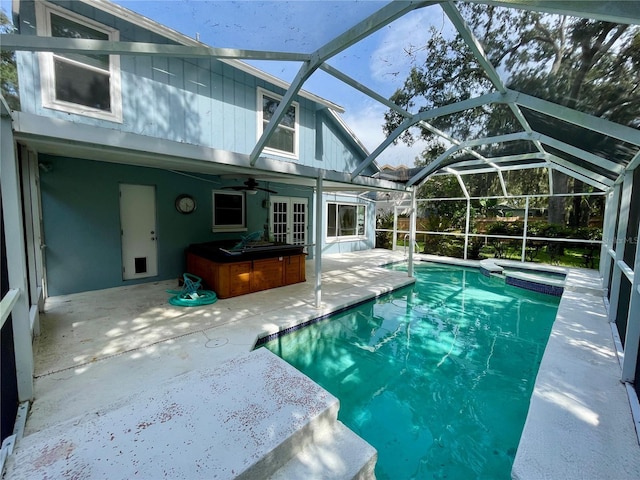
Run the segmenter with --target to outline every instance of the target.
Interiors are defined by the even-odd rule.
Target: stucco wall
[[[212,191],[226,185],[239,184],[235,180],[203,176],[199,179],[163,170],[41,155],[39,160],[49,171],[41,171],[41,183],[48,295],[58,295],[179,277],[185,270],[184,250],[189,244],[229,238],[238,239],[242,235],[263,229],[269,218],[268,205],[262,203],[269,196],[263,192],[246,196],[247,208],[247,232],[212,233]],[[119,187],[121,183],[152,185],[156,187],[158,245],[158,276],[140,280],[123,281],[119,204]],[[307,198],[309,202],[309,224],[312,222],[313,192],[280,184],[268,184],[280,194]],[[180,214],[175,208],[175,198],[184,192],[193,195],[198,204],[196,211],[188,215]]]

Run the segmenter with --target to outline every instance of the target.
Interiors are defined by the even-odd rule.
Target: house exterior
[[[212,48],[104,0],[13,0],[14,20],[21,40],[15,44],[20,82],[21,111],[12,111],[0,100],[2,251],[0,257],[2,309],[2,439],[10,434],[15,414],[4,407],[34,398],[32,337],[39,332],[38,312],[47,296],[176,278],[184,271],[184,248],[193,243],[256,237],[305,245],[309,256],[319,259],[323,253],[351,251],[374,247],[374,214],[370,191],[393,199],[395,192],[413,191],[410,241],[415,234],[415,186],[434,173],[475,174],[501,170],[483,158],[450,158],[458,151],[483,145],[525,140],[538,143],[535,152],[497,159],[500,165],[518,169],[542,167],[572,176],[606,193],[607,212],[600,267],[608,313],[621,364],[620,379],[627,387],[637,427],[639,371],[638,275],[640,252],[637,246],[640,172],[638,131],[507,88],[453,2],[438,2],[493,83],[495,91],[442,107],[411,114],[338,71],[338,78],[407,118],[369,155],[339,117],[341,107],[237,61],[242,52]],[[373,162],[405,129],[447,114],[491,104],[510,106],[523,130],[485,139],[463,139],[417,173],[405,176],[406,186],[397,184]],[[283,52],[279,58],[309,63],[311,72],[327,59],[408,12],[433,2],[392,2],[314,51],[310,59]],[[638,23],[638,11],[627,2],[573,2],[572,6],[512,1],[488,3],[625,23]],[[592,151],[580,137],[594,135],[612,147],[610,152]],[[573,145],[564,135],[564,123],[574,126],[579,142]]]
[[[308,258],[320,259],[323,254],[373,248],[375,244],[375,209],[372,191],[407,190],[400,184],[372,177],[379,170],[373,162],[356,178],[351,174],[369,154],[341,119],[342,107],[299,88],[288,100],[290,85],[226,54],[105,0],[65,1],[13,1],[14,22],[21,45],[16,51],[21,110],[11,111],[3,98],[0,102],[2,181],[2,326],[3,372],[3,391],[2,439],[11,434],[17,402],[33,399],[33,336],[39,334],[39,313],[46,297],[179,278],[186,270],[186,250],[190,244],[222,240],[233,242],[248,238],[303,245]],[[37,46],[40,37],[50,37],[43,47]]]
[[[312,246],[320,227],[323,253],[374,248],[374,204],[364,195],[324,191],[321,209],[327,224],[317,227],[314,182],[291,182],[294,177],[317,177],[319,171],[350,172],[369,154],[337,115],[341,107],[302,91],[293,100],[254,169],[246,160],[286,91],[282,82],[237,61],[224,61],[209,57],[190,58],[156,55],[111,55],[82,51],[72,53],[17,52],[21,110],[16,116],[20,156],[29,159],[41,196],[43,255],[47,296],[65,294],[179,277],[185,269],[184,250],[189,244],[225,239],[238,239],[254,232],[275,240]],[[195,45],[195,41],[108,2],[22,1],[16,21],[20,34],[166,45]],[[181,213],[175,203],[182,194],[196,205],[193,212]],[[260,190],[239,190],[249,178],[257,180]],[[370,175],[377,171],[375,164],[367,168]]]

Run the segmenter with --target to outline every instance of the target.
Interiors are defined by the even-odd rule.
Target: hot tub
[[[215,291],[219,299],[227,298],[306,281],[304,246],[280,243],[257,242],[239,246],[239,242],[217,241],[190,245],[187,250],[187,272],[202,278],[205,288]]]

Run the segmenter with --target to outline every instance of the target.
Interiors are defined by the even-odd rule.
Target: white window
[[[291,158],[298,158],[298,113],[299,107],[296,102],[292,102],[283,116],[266,146],[264,151]],[[270,121],[279,105],[282,98],[278,95],[258,88],[258,138],[261,136],[266,126]]]
[[[354,204],[327,203],[327,237],[330,239],[338,239],[342,237],[361,237],[365,235],[366,206]]]
[[[215,190],[212,192],[213,204],[213,231],[246,231],[245,196],[243,192],[237,192],[219,191]]]
[[[122,122],[122,110],[119,55],[84,53],[61,53],[41,52],[40,57],[40,64],[43,106],[54,109],[107,120]],[[36,2],[38,35],[67,38],[113,41],[119,40],[119,32],[113,29],[46,2]]]

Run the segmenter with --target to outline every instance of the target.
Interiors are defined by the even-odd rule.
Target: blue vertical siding
[[[21,52],[19,58],[20,89],[23,110],[30,112],[133,133],[246,154],[251,153],[257,138],[257,86],[282,96],[286,91],[216,59],[186,59],[151,56],[120,56],[123,111],[123,122],[119,123],[43,108],[41,98],[37,54]],[[316,103],[299,96],[295,100],[299,105],[299,158],[294,161],[302,165],[341,171],[352,170],[364,156],[349,136]],[[173,43],[156,34],[80,2],[66,1],[56,3],[96,21],[119,30],[122,41],[138,41],[158,43]],[[35,11],[32,4],[24,4],[21,15],[23,19],[35,26]],[[24,34],[36,34],[35,29],[29,28],[23,23],[20,31]],[[317,149],[316,138],[321,136],[323,144]],[[321,135],[316,135],[316,128],[321,128]],[[324,154],[317,158],[317,151]]]
[[[333,118],[326,114],[324,110],[317,112],[318,117],[317,128],[319,131],[317,137],[322,144],[316,148],[322,154],[321,163],[317,162],[312,166],[329,170],[342,171],[351,171],[365,158],[365,154],[354,142],[352,138],[345,133],[341,126],[337,125]]]
[[[198,134],[195,143],[203,145],[211,145],[213,141],[212,134],[212,129],[211,106],[204,101],[204,98],[211,98],[211,90],[210,86],[211,82],[207,70],[205,70],[198,65],[190,62],[185,62],[184,67],[184,78],[185,82],[184,87],[188,94],[188,104],[194,106],[194,114],[191,121],[195,125],[190,125],[186,130],[194,132],[197,128]]]
[[[140,113],[148,109],[150,105],[154,105],[155,100],[154,95],[154,83],[151,77],[152,67],[152,57],[130,57],[134,63],[134,69],[131,73],[122,71],[123,99],[123,114],[124,122],[131,125],[133,130],[140,133],[142,135],[153,136],[155,130],[155,126],[149,117]]]
[[[44,233],[47,245],[46,258],[49,295],[57,295],[179,277],[184,271],[184,250],[189,244],[225,238],[239,238],[240,233],[213,234],[211,230],[211,191],[239,181],[204,176],[197,179],[163,170],[61,157],[40,155],[40,161],[51,163],[53,169],[41,175]],[[257,138],[257,88],[261,87],[279,95],[286,93],[283,89],[225,63],[209,58],[186,59],[151,56],[120,56],[123,120],[119,123],[42,108],[38,53],[19,52],[17,56],[22,111],[147,136],[246,154],[251,153]],[[156,189],[158,232],[158,277],[126,282],[122,280],[119,205],[119,183],[154,185]],[[299,159],[280,158],[301,165],[336,171],[351,171],[364,157],[364,152],[323,107],[307,98],[296,97],[299,108]],[[120,31],[120,40],[156,43],[173,43],[167,39],[124,20],[111,16],[92,6],[71,0],[52,2]],[[367,233],[364,239],[328,243],[323,232],[323,251],[336,253],[371,248],[375,245],[375,209],[370,205],[367,215]],[[247,232],[262,230],[269,219],[269,209],[263,203],[269,195],[261,191],[258,195],[247,195]],[[269,184],[282,196],[306,197],[309,202],[309,226],[314,222],[312,189],[276,184]],[[199,206],[192,215],[180,215],[174,208],[175,197],[183,193],[193,194]],[[32,3],[22,1],[21,6],[22,34],[35,35],[35,11]],[[366,203],[364,199],[330,195],[332,200]],[[309,227],[308,238],[313,239],[313,228]]]

